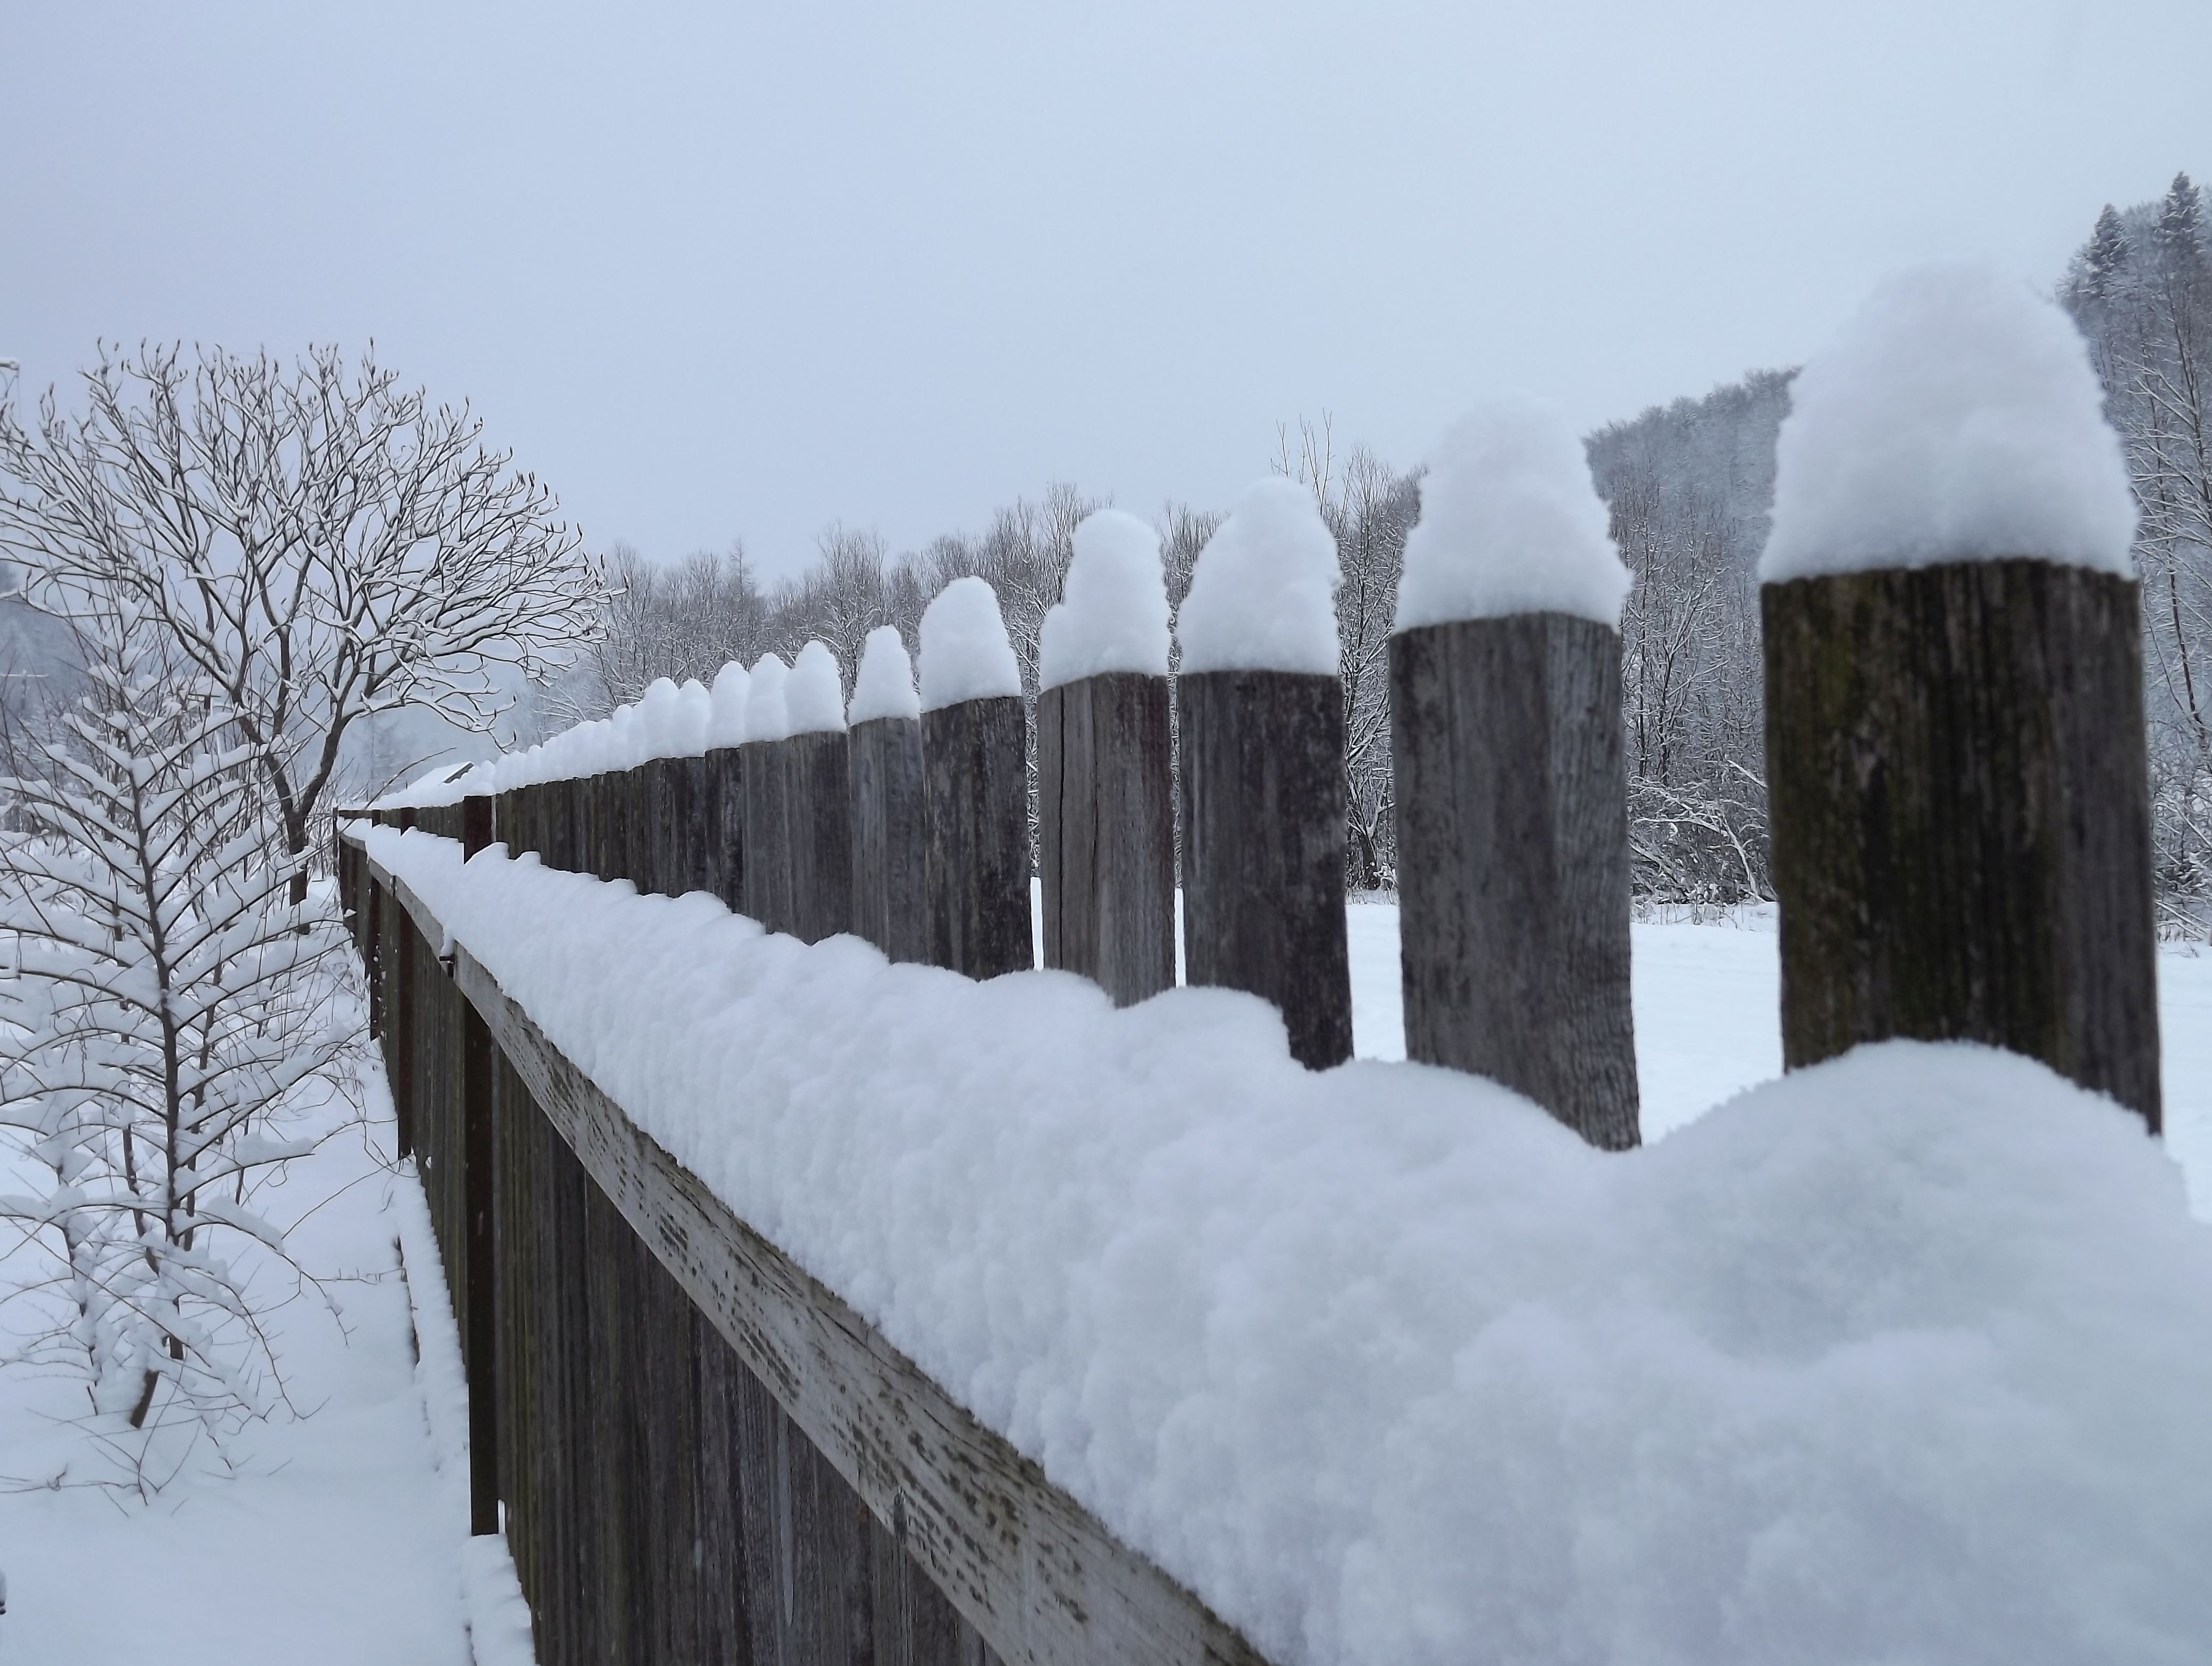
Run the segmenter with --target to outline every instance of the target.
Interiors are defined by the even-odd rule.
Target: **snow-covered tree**
[[[153,346],[132,356],[104,356],[83,378],[85,409],[65,415],[50,389],[28,427],[0,405],[0,554],[23,565],[27,599],[67,619],[128,597],[172,662],[207,684],[258,770],[288,854],[307,851],[349,729],[367,715],[404,706],[428,707],[464,730],[488,730],[511,698],[494,669],[507,663],[539,678],[599,627],[604,585],[544,485],[482,442],[482,423],[466,409],[434,405],[368,355],[350,367],[336,349],[317,349],[291,366],[268,356]]]
[[[283,1386],[266,1318],[304,1287],[281,1226],[258,1206],[267,1182],[315,1142],[293,1136],[303,1119],[327,1130],[332,1097],[347,1092],[350,1017],[333,972],[344,934],[325,890],[294,900],[305,857],[284,855],[261,780],[261,746],[216,681],[178,660],[166,621],[134,588],[83,596],[72,621],[82,692],[36,723],[13,717],[0,736],[0,791],[15,812],[0,841],[0,1127],[19,1147],[18,1171],[46,1177],[37,1191],[0,1198],[9,1299],[35,1317],[16,1325],[13,1361],[81,1376],[92,1446],[86,1478],[149,1495],[198,1452],[222,1453],[228,1435],[283,1402]]]
[[[2166,929],[2202,931],[2212,924],[2212,247],[2208,247],[2202,193],[2186,174],[2178,174],[2163,198],[2120,212],[2106,209],[2074,263],[2060,294],[2088,339],[2106,397],[2106,409],[2126,449],[2140,518],[2135,550],[2143,584],[2144,645],[2157,879]]]

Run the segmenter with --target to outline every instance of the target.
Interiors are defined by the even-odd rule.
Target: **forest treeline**
[[[1788,409],[1792,370],[1765,371],[1601,428],[1586,439],[1593,477],[1633,581],[1621,622],[1635,888],[1645,903],[1719,905],[1769,896],[1757,571],[1772,500],[1776,436]],[[2162,925],[2201,930],[2212,892],[2212,274],[2200,191],[2183,175],[2160,200],[2101,214],[2057,293],[2088,338],[2142,507],[2137,551],[2144,581],[2146,664]],[[740,546],[664,566],[617,546],[605,635],[549,701],[548,726],[603,713],[660,676],[710,678],[721,663],[823,640],[850,674],[867,631],[889,622],[914,644],[922,608],[952,578],[976,573],[997,589],[1030,695],[1036,694],[1037,632],[1060,591],[1077,523],[1103,502],[1064,482],[998,510],[981,533],[951,533],[896,555],[874,532],[834,525],[802,574],[765,585]],[[1405,537],[1419,512],[1419,474],[1337,439],[1327,421],[1279,433],[1273,468],[1306,484],[1339,542],[1344,579],[1339,605],[1346,744],[1346,875],[1355,888],[1389,887],[1395,868],[1385,657]],[[1158,513],[1171,603],[1178,604],[1217,512],[1173,502]]]

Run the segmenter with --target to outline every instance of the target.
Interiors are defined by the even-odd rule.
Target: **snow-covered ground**
[[[125,1513],[89,1490],[0,1490],[0,1565],[9,1576],[9,1614],[0,1621],[0,1661],[65,1666],[160,1656],[171,1666],[468,1661],[465,1489],[456,1470],[455,1362],[442,1292],[417,1282],[430,1363],[420,1367],[396,1240],[423,1241],[422,1207],[368,1142],[389,1139],[387,1101],[370,1066],[371,1134],[348,1131],[298,1171],[295,1184],[328,1201],[308,1214],[296,1239],[309,1263],[352,1275],[331,1286],[343,1312],[343,1330],[312,1302],[295,1303],[283,1316],[284,1351],[296,1397],[316,1415],[252,1430],[240,1446],[244,1474],[184,1483],[149,1510]],[[1647,1138],[1659,1139],[1738,1090],[1779,1073],[1775,940],[1771,922],[1754,914],[1727,924],[1650,924],[1635,927],[1636,1013]],[[2212,1219],[2212,955],[2169,948],[2160,961],[2169,1147],[2188,1171],[2195,1213]],[[1358,1051],[1374,1059],[1402,1057],[1395,906],[1371,903],[1350,912]],[[59,1469],[78,1436],[51,1421],[68,1406],[65,1387],[0,1371],[0,1487],[15,1489]]]
[[[148,1508],[125,1511],[92,1487],[40,1486],[82,1457],[82,1435],[60,1420],[82,1403],[82,1390],[64,1382],[0,1370],[0,1566],[8,1578],[8,1613],[0,1621],[0,1662],[85,1666],[159,1658],[170,1666],[465,1666],[471,1657],[465,1614],[464,1554],[468,1547],[465,1478],[455,1459],[457,1343],[441,1291],[423,1299],[428,1368],[422,1370],[397,1239],[409,1237],[410,1270],[421,1263],[428,1226],[415,1183],[388,1168],[391,1118],[380,1071],[368,1065],[369,1125],[343,1128],[313,1158],[293,1166],[277,1214],[302,1220],[291,1239],[303,1264],[329,1275],[341,1319],[311,1298],[290,1301],[275,1320],[292,1397],[312,1415],[250,1427],[236,1444],[237,1475],[191,1475],[173,1483]]]

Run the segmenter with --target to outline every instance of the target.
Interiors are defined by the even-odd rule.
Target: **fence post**
[[[1422,482],[1420,519],[1407,538],[1389,656],[1406,1043],[1408,1058],[1480,1074],[1527,1095],[1599,1148],[1627,1149],[1641,1138],[1630,977],[1632,901],[1618,619],[1631,579],[1613,544],[1581,442],[1563,421],[1538,405],[1495,402],[1468,415],[1444,437]]]
[[[1185,804],[1185,912],[1188,982],[1245,990],[1274,1003],[1284,1015],[1292,1057],[1311,1069],[1325,1069],[1349,1059],[1352,1050],[1344,875],[1344,803],[1341,684],[1335,677],[1258,669],[1182,672],[1177,686]]]
[[[1042,883],[1044,965],[1079,972],[1099,983],[1119,1006],[1136,1003],[1175,984],[1174,814],[1170,748],[1170,699],[1166,677],[1119,670],[1087,676],[1041,690],[1037,706],[1040,877]]]
[[[1176,689],[1184,799],[1185,946],[1188,982],[1243,989],[1275,1004],[1285,1019],[1291,1056],[1311,1069],[1326,1069],[1351,1057],[1352,1045],[1344,871],[1346,834],[1342,696],[1333,597],[1339,573],[1334,541],[1304,488],[1278,477],[1253,486],[1201,552],[1180,619],[1183,657]]]
[[[783,741],[787,731],[783,693],[789,669],[775,654],[764,655],[751,669],[739,774],[743,799],[743,912],[770,932],[791,930],[792,902],[787,782]]]
[[[1759,562],[1771,867],[1780,912],[1784,1063],[1796,1069],[1887,1037],[1978,1042],[2029,1056],[2161,1125],[2155,937],[2133,489],[2086,344],[2063,311],[1994,275],[1968,268],[1909,273],[1887,283],[1798,378],[1778,442],[1773,526]]]
[[[787,784],[787,858],[793,934],[810,943],[852,930],[852,804],[843,700],[838,665],[824,644],[811,640],[799,653],[786,684],[786,709],[790,736],[782,743]]]
[[[1771,861],[1781,917],[1784,1064],[1796,1069],[1887,1036],[1979,1041],[2026,1054],[2161,1124],[2154,945],[2137,584],[2117,574],[2025,558],[1794,578],[1762,585]]]
[[[1140,1001],[1175,984],[1175,839],[1169,659],[1169,614],[1158,534],[1134,516],[1109,509],[1093,512],[1076,528],[1062,599],[1042,622],[1037,706],[1038,850],[1043,964],[1092,978],[1121,1006]]]
[[[702,833],[707,842],[702,884],[733,912],[744,912],[745,870],[744,760],[740,746],[732,745],[711,749],[702,760],[706,785]]]
[[[1630,881],[1618,631],[1595,621],[1550,611],[1425,625],[1392,635],[1389,658],[1407,1057],[1483,1075],[1528,1095],[1599,1148],[1626,1149],[1640,1141],[1630,982]]]
[[[394,1103],[396,1154],[403,1158],[415,1154],[415,1059],[420,1043],[413,923],[397,899],[380,899],[380,954],[387,956],[389,993],[386,1014],[387,1083]],[[401,809],[389,822],[380,812],[378,820],[403,832],[415,826],[415,811]]]
[[[982,579],[956,579],[931,603],[921,621],[921,689],[929,961],[979,979],[1033,967],[1025,720],[1018,673],[994,592]]]
[[[911,665],[896,627],[885,626],[869,633],[852,697],[848,750],[851,791],[853,929],[895,961],[915,962],[927,959],[927,868],[921,726]]]
[[[498,1389],[495,1369],[498,1330],[496,1299],[496,1141],[492,1047],[488,1028],[475,1007],[456,991],[462,1052],[463,1190],[465,1216],[464,1276],[466,1282],[465,1373],[468,1380],[471,1534],[486,1535],[498,1532]],[[493,842],[493,800],[477,795],[464,800],[461,807],[463,856],[472,856]]]

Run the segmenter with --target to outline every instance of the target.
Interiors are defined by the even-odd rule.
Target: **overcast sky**
[[[365,342],[441,397],[472,399],[495,439],[550,482],[595,544],[623,538],[662,558],[740,536],[769,571],[791,571],[830,520],[877,526],[896,548],[982,522],[994,505],[1064,478],[1147,514],[1170,496],[1218,506],[1267,466],[1278,422],[1330,411],[1339,434],[1410,463],[1471,399],[1508,389],[1547,397],[1585,427],[1810,352],[1881,274],[1930,258],[1978,255],[2047,288],[2102,204],[2157,195],[2179,167],[2212,173],[2212,4],[2204,0],[1683,3],[1220,5],[1127,0],[932,8],[803,5],[111,7],[0,0],[0,357],[21,360],[23,396],[70,376],[100,338],[185,337],[242,348]]]

